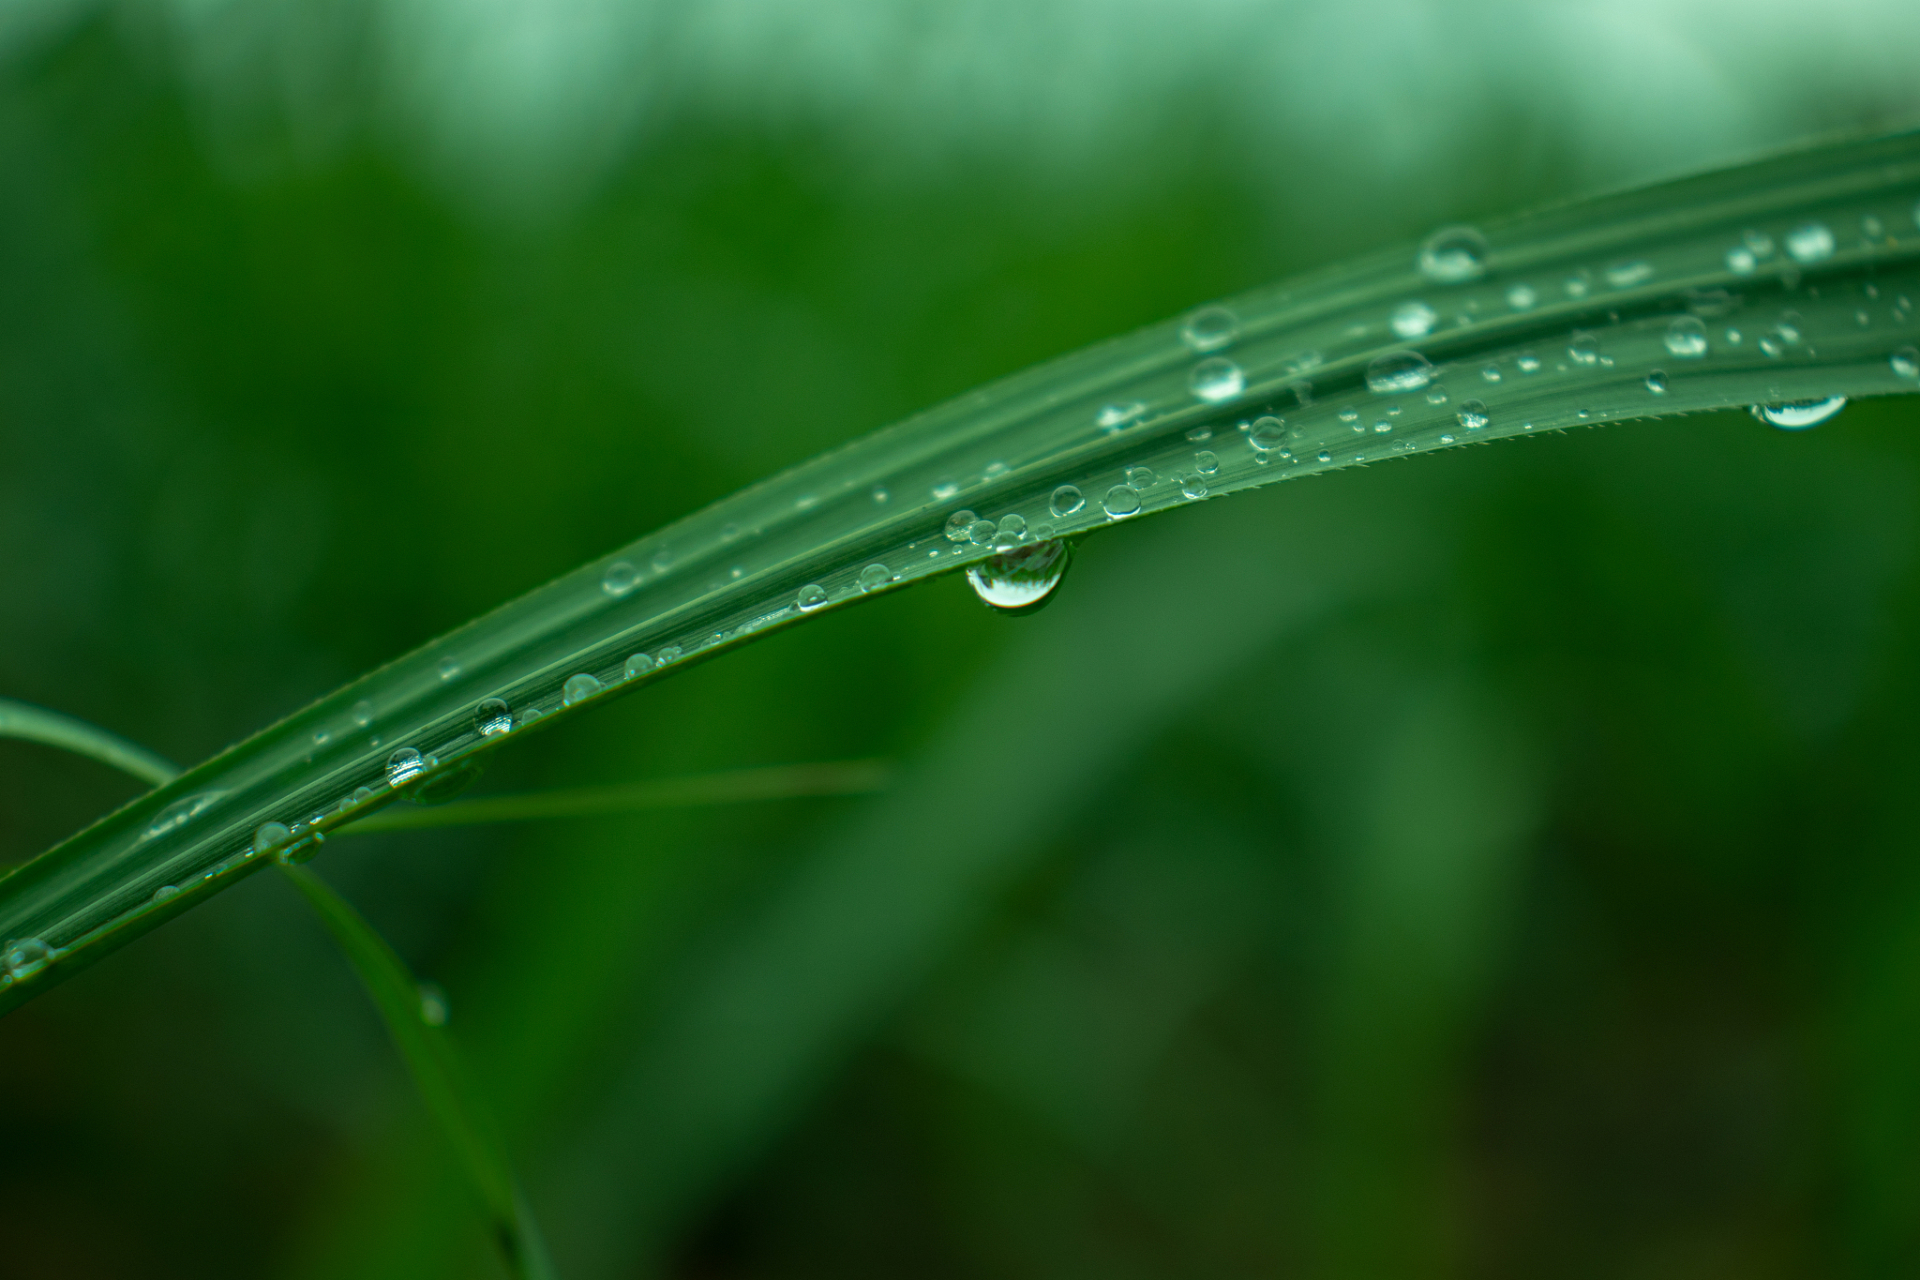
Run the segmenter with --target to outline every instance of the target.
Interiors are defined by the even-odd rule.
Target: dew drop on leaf
[[[390,787],[398,788],[411,781],[422,773],[425,768],[420,751],[409,747],[395,749],[389,756],[386,765],[386,776]]]
[[[1187,318],[1181,329],[1182,340],[1194,351],[1203,353],[1217,351],[1232,343],[1237,333],[1237,317],[1227,308],[1215,305],[1201,308]]]
[[[1469,226],[1451,226],[1435,232],[1423,245],[1418,255],[1417,264],[1422,276],[1439,283],[1450,284],[1475,280],[1486,273],[1489,256],[1486,238],[1476,229]]]
[[[1200,474],[1210,476],[1216,473],[1220,467],[1217,455],[1209,450],[1196,451],[1194,457],[1195,465]]]
[[[1080,489],[1072,484],[1064,484],[1057,487],[1050,497],[1049,506],[1052,513],[1056,518],[1064,518],[1078,512],[1084,505],[1084,498]]]
[[[1208,403],[1218,403],[1240,395],[1245,387],[1245,376],[1239,366],[1225,357],[1213,357],[1195,364],[1189,379],[1190,390],[1194,396]]]
[[[1703,321],[1691,315],[1678,316],[1669,323],[1664,339],[1665,346],[1673,356],[1683,358],[1701,358],[1708,354],[1709,347],[1707,330]]]
[[[1653,370],[1645,377],[1645,384],[1649,392],[1656,395],[1665,394],[1668,389],[1668,380],[1663,370]]]
[[[9,941],[0,952],[0,972],[16,981],[29,977],[43,968],[52,958],[52,949],[40,938],[31,938]]]
[[[1757,419],[1785,430],[1804,430],[1820,425],[1837,415],[1847,402],[1847,396],[1838,395],[1820,399],[1751,406],[1750,411]]]
[[[1433,366],[1422,354],[1412,351],[1386,353],[1375,358],[1368,366],[1366,377],[1368,388],[1376,394],[1396,394],[1420,390],[1428,385],[1433,375]]]
[[[1820,262],[1832,256],[1835,251],[1836,243],[1832,232],[1823,222],[1811,221],[1797,227],[1787,235],[1784,242],[1788,253],[1795,261],[1804,265]]]
[[[1021,614],[1035,611],[1050,599],[1069,565],[1070,553],[1064,540],[1055,539],[1014,548],[967,567],[967,579],[976,594],[983,602],[1004,613]]]
[[[644,652],[636,652],[628,657],[623,668],[623,678],[630,680],[651,671],[655,665],[654,659],[648,654]]]
[[[1392,331],[1401,339],[1414,339],[1430,334],[1439,319],[1434,309],[1423,301],[1413,300],[1402,304],[1393,311],[1389,321]]]
[[[891,583],[894,576],[886,564],[876,562],[863,568],[857,578],[857,585],[863,593],[879,589]]]
[[[1133,488],[1122,483],[1109,489],[1102,503],[1103,510],[1110,518],[1117,519],[1128,517],[1138,513],[1141,508],[1140,494]]]
[[[286,844],[291,834],[290,830],[285,824],[275,821],[261,823],[255,830],[252,843],[253,852],[257,854],[266,854]]]
[[[374,721],[374,708],[370,701],[364,699],[354,703],[350,711],[350,717],[356,725],[362,728],[369,727]]]
[[[1920,349],[1913,346],[1906,346],[1892,353],[1889,358],[1889,364],[1892,371],[1897,377],[1908,379],[1920,379]]]
[[[489,697],[476,704],[473,715],[474,728],[483,737],[493,737],[508,733],[512,727],[512,712],[507,702],[497,697]]]
[[[603,573],[601,581],[602,590],[609,596],[617,598],[626,594],[635,586],[638,579],[638,570],[629,562],[622,560],[610,564]]]
[[[828,593],[820,584],[808,584],[800,588],[796,596],[796,603],[802,611],[810,611],[824,606],[828,601]]]
[[[446,992],[437,983],[423,982],[418,985],[421,1021],[429,1027],[440,1027],[446,1024],[450,1015],[450,1003]]]
[[[1456,417],[1462,427],[1468,430],[1478,430],[1487,426],[1491,419],[1484,401],[1476,399],[1469,399],[1462,402],[1457,410]]]

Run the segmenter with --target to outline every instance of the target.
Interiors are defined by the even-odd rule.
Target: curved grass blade
[[[398,956],[354,908],[305,866],[286,866],[281,869],[311,905],[353,967],[377,1007],[422,1098],[454,1146],[475,1186],[480,1190],[492,1219],[495,1239],[512,1273],[530,1280],[550,1280],[554,1273],[538,1230],[500,1142],[466,1081],[462,1066],[442,1027],[428,1022],[422,988]]]
[[[1485,440],[1647,416],[1919,391],[1920,133],[1817,146],[1716,173],[1574,203],[1340,266],[1096,346],[987,387],[745,490],[499,609],[365,677],[116,812],[0,880],[0,933],[42,940],[50,960],[27,978],[0,974],[0,1012],[262,865],[261,824],[289,827],[295,849],[553,720],[809,616],[978,562],[1009,548],[1284,480]]]
[[[808,797],[866,795],[884,790],[892,774],[892,762],[875,759],[755,768],[632,783],[496,796],[427,808],[388,810],[342,829],[340,836],[510,822],[616,815],[660,809]]]
[[[179,768],[162,757],[123,738],[78,719],[15,700],[0,698],[0,738],[14,738],[42,743],[86,756],[158,788],[180,774]]]

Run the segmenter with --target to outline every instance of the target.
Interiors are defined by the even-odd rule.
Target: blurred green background
[[[873,755],[900,762],[889,793],[334,842],[316,866],[452,996],[453,1019],[569,1277],[1905,1277],[1920,1268],[1920,584],[1920,405],[1864,403],[1804,437],[1731,415],[1622,426],[1367,469],[1128,525],[1087,542],[1057,604],[1030,620],[997,618],[949,579],[780,634],[503,754],[482,789],[501,792]],[[190,764],[441,631],[746,483],[998,375],[1215,297],[1454,222],[1920,113],[1920,15],[1907,4],[1186,3],[498,0],[12,0],[0,22],[0,692],[82,716]],[[499,1275],[475,1204],[348,971],[287,885],[263,874],[0,1022],[0,1276],[450,1277]],[[0,861],[24,860],[133,793],[91,763],[0,741]]]

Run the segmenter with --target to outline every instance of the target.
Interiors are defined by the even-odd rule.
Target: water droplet
[[[509,732],[512,728],[512,714],[508,702],[496,697],[489,697],[476,704],[472,718],[475,729],[483,738],[498,736]]]
[[[174,801],[159,811],[149,822],[142,837],[149,839],[158,837],[183,826],[212,807],[229,793],[223,790],[214,790],[193,795]]]
[[[1462,402],[1457,410],[1456,417],[1462,427],[1468,430],[1478,430],[1487,426],[1491,420],[1485,403],[1477,399],[1469,399]]]
[[[603,573],[601,584],[603,591],[608,595],[616,598],[627,594],[638,582],[638,570],[630,563],[624,560],[611,563]]]
[[[1181,339],[1194,351],[1204,353],[1216,351],[1232,343],[1237,334],[1237,317],[1227,308],[1215,305],[1202,308],[1190,314],[1181,328]]]
[[[292,834],[285,824],[275,821],[261,823],[256,829],[253,838],[252,849],[255,854],[266,854],[286,844]]]
[[[1189,383],[1192,394],[1203,401],[1216,404],[1242,394],[1245,386],[1244,374],[1237,364],[1223,357],[1212,357],[1196,364],[1191,372]]]
[[[944,533],[948,540],[957,544],[964,544],[970,540],[970,530],[977,518],[976,514],[969,510],[961,510],[953,513],[948,517],[944,525]]]
[[[1103,510],[1110,518],[1117,519],[1128,517],[1138,513],[1141,508],[1140,496],[1136,490],[1129,486],[1122,484],[1109,489],[1102,503]]]
[[[684,652],[679,645],[666,645],[658,650],[656,656],[657,665],[665,666],[679,659]]]
[[[1485,274],[1488,266],[1489,252],[1486,238],[1474,227],[1461,225],[1443,228],[1433,233],[1421,247],[1417,261],[1419,271],[1427,278],[1440,283],[1451,284],[1474,280]]]
[[[1920,379],[1920,349],[1913,346],[1906,346],[1892,353],[1889,359],[1890,367],[1895,376],[1908,379]]]
[[[1506,300],[1511,309],[1518,311],[1531,310],[1538,302],[1538,293],[1531,285],[1524,283],[1515,283],[1506,291]]]
[[[978,598],[999,611],[1012,614],[1032,613],[1048,601],[1069,566],[1070,554],[1066,543],[1061,540],[1048,540],[1012,549],[967,567],[967,578]]]
[[[947,501],[958,495],[959,489],[958,484],[950,480],[935,483],[930,491],[933,497],[938,501]]]
[[[1264,416],[1254,420],[1249,431],[1249,441],[1255,449],[1264,452],[1276,451],[1283,447],[1287,439],[1287,434],[1284,420],[1273,416]],[[1209,458],[1214,456],[1208,453]]]
[[[1438,319],[1437,312],[1423,301],[1413,300],[1402,304],[1393,311],[1390,317],[1390,326],[1395,334],[1402,339],[1413,339],[1426,336],[1432,331]]]
[[[1387,420],[1383,419],[1373,423],[1373,432],[1380,434],[1385,434],[1392,432],[1392,423]]]
[[[871,500],[877,505],[883,505],[890,501],[890,492],[885,486],[875,485],[870,492]]]
[[[1762,352],[1770,358],[1778,358],[1783,354],[1785,347],[1776,336],[1770,334],[1761,336],[1757,344]]]
[[[1428,403],[1435,406],[1447,404],[1449,396],[1445,388],[1437,386],[1429,390],[1425,398]]]
[[[312,731],[311,740],[315,746],[323,746],[330,742],[331,734],[326,728],[317,728]]]
[[[1394,394],[1421,390],[1429,384],[1433,375],[1433,365],[1418,352],[1405,351],[1384,354],[1375,358],[1368,366],[1366,379],[1369,389],[1376,394]]]
[[[1796,228],[1785,237],[1785,247],[1792,258],[1803,265],[1816,263],[1831,257],[1835,251],[1836,245],[1832,232],[1824,223],[1811,221]]]
[[[461,674],[461,664],[451,656],[447,656],[440,659],[436,666],[437,674],[442,681],[451,681]]]
[[[350,716],[354,724],[362,728],[369,727],[374,721],[374,708],[370,701],[364,699],[354,703],[350,710]]]
[[[1515,358],[1515,367],[1524,374],[1530,375],[1539,371],[1542,366],[1541,359],[1531,352],[1523,352]]]
[[[1151,487],[1157,483],[1157,476],[1151,468],[1142,465],[1129,467],[1125,470],[1124,476],[1126,483],[1138,490],[1144,490]]]
[[[1316,455],[1317,459],[1320,463],[1330,463],[1332,460],[1332,456],[1329,450],[1322,450]]]
[[[983,519],[977,519],[968,528],[968,539],[972,544],[984,546],[990,544],[994,537],[996,527],[993,522]]]
[[[1209,450],[1201,450],[1194,453],[1194,460],[1197,470],[1203,475],[1211,476],[1219,470],[1219,461],[1217,455]]]
[[[864,593],[879,589],[891,583],[895,577],[887,565],[877,562],[868,565],[861,570],[856,580],[859,590]]]
[[[421,1022],[430,1027],[443,1027],[450,1017],[450,1004],[446,992],[437,984],[429,982],[418,983],[418,992]]]
[[[1657,395],[1666,393],[1668,389],[1668,380],[1663,370],[1653,370],[1645,377],[1645,384],[1649,392]]]
[[[1844,394],[1821,399],[1752,406],[1750,411],[1758,419],[1785,430],[1804,430],[1820,425],[1835,416],[1848,402]]]
[[[602,688],[601,682],[589,673],[577,673],[567,678],[562,687],[562,706],[572,706],[600,692]]]
[[[655,665],[655,660],[645,652],[636,652],[628,657],[623,668],[623,678],[630,680],[651,671]]]
[[[1352,423],[1358,420],[1359,416],[1357,409],[1350,407],[1345,407],[1340,410],[1337,415],[1340,421],[1347,423]]]
[[[1148,407],[1143,403],[1137,401],[1125,405],[1113,404],[1104,405],[1097,413],[1095,419],[1097,427],[1104,432],[1114,432],[1131,423],[1145,416]]]
[[[1563,290],[1569,298],[1578,299],[1584,298],[1588,294],[1590,287],[1590,274],[1582,268],[1565,278],[1563,282]]]
[[[1203,479],[1196,475],[1183,478],[1181,482],[1181,490],[1184,497],[1190,500],[1197,500],[1205,498],[1208,493],[1208,488]]]
[[[1655,273],[1655,267],[1644,259],[1626,262],[1616,263],[1607,268],[1606,278],[1610,286],[1621,289],[1634,287],[1652,278]]]
[[[651,566],[655,573],[665,573],[675,563],[675,557],[673,551],[667,548],[661,548],[655,552],[650,561]],[[797,504],[802,510],[813,505],[814,499],[810,498],[801,498]]]
[[[409,747],[395,749],[389,756],[386,765],[386,774],[389,785],[394,788],[401,787],[422,773],[425,768],[420,751]]]
[[[1665,346],[1673,356],[1684,358],[1700,358],[1707,355],[1709,348],[1707,329],[1702,320],[1690,315],[1676,317],[1670,322],[1664,337]]]
[[[0,970],[15,981],[20,981],[38,972],[53,959],[52,949],[39,937],[8,941],[4,949],[0,949]]]
[[[1589,366],[1596,364],[1599,359],[1599,340],[1595,333],[1576,331],[1572,336],[1567,349],[1568,356],[1578,364]]]
[[[155,889],[152,895],[152,902],[163,903],[170,900],[178,895],[179,889],[176,885],[164,884]]]
[[[807,584],[798,591],[795,602],[802,611],[811,611],[828,604],[828,593],[820,584]]]
[[[1049,504],[1050,511],[1057,518],[1065,518],[1081,510],[1084,505],[1084,496],[1078,488],[1071,484],[1063,484],[1056,488],[1050,497]]]
[[[1213,432],[1212,425],[1202,424],[1189,428],[1184,434],[1185,439],[1191,442],[1203,442],[1212,438]]]

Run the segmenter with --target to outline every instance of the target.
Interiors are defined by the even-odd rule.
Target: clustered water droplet
[[[967,581],[981,600],[1001,612],[1019,614],[1035,611],[1049,599],[1068,568],[1071,556],[1064,540],[1053,539],[1019,546],[967,567]]]
[[[1750,411],[1757,419],[1786,430],[1805,430],[1819,425],[1831,419],[1845,407],[1848,398],[1842,394],[1825,398],[1752,406]]]

